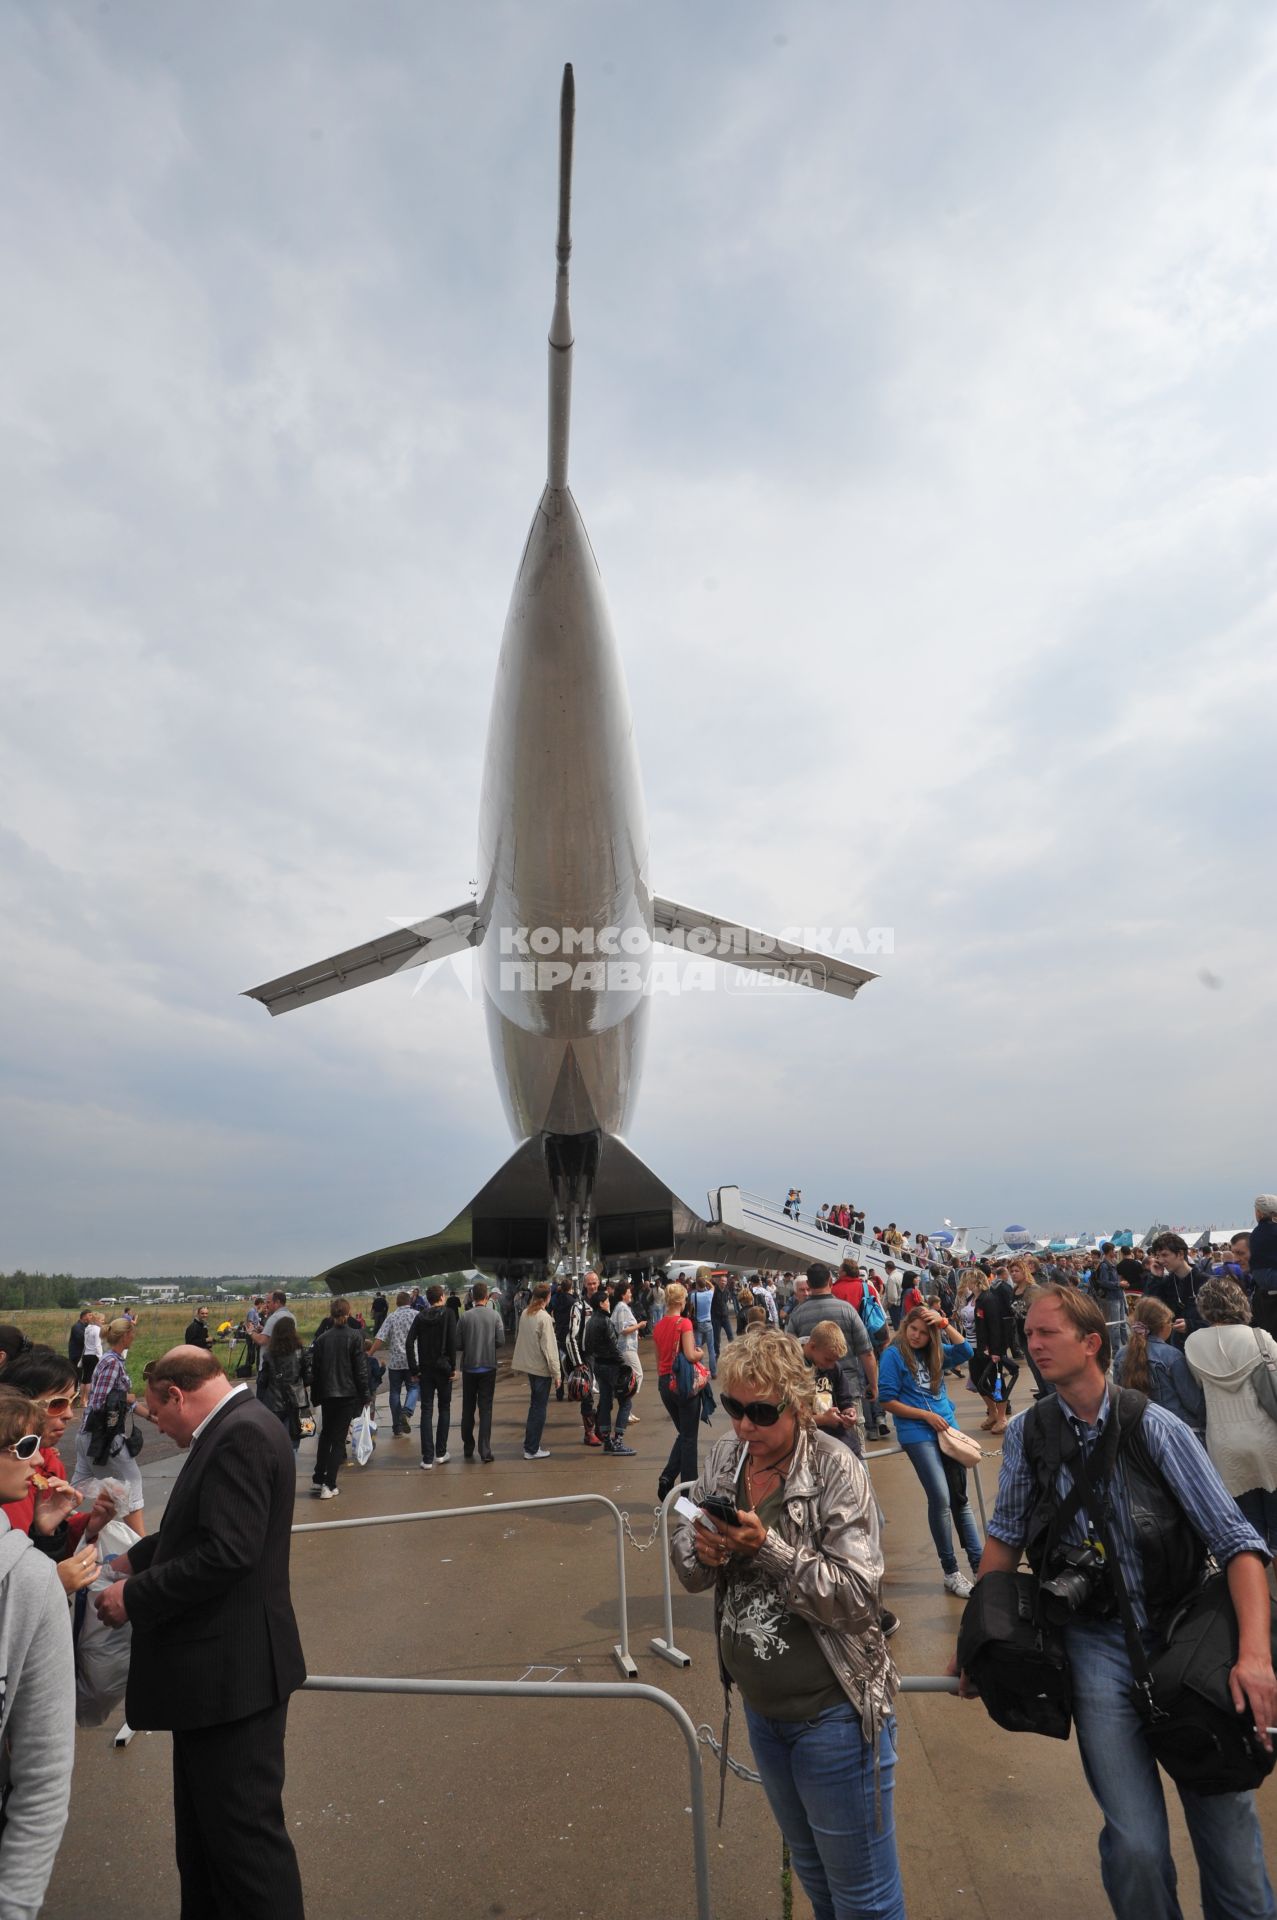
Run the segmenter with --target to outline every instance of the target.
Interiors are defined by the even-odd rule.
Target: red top
[[[863,1313],[865,1283],[863,1278],[855,1279],[841,1275],[833,1284],[832,1293],[853,1307],[857,1313]],[[871,1292],[877,1299],[877,1290],[870,1281]]]
[[[656,1349],[658,1361],[658,1378],[665,1378],[671,1375],[676,1354],[680,1344],[683,1329],[691,1330],[691,1322],[682,1316],[666,1315],[658,1322],[653,1330],[653,1342]]]
[[[22,1500],[9,1503],[0,1508],[9,1521],[14,1533],[28,1534],[33,1523],[37,1489],[29,1482],[28,1491]],[[41,1449],[39,1472],[48,1478],[64,1481],[68,1478],[65,1466],[56,1450],[45,1447]],[[77,1545],[87,1523],[88,1513],[87,1507],[84,1512],[71,1515],[68,1520],[68,1532],[70,1540]]]

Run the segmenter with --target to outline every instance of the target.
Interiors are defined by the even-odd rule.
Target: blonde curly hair
[[[813,1428],[816,1420],[815,1377],[807,1367],[800,1342],[794,1336],[769,1327],[748,1327],[745,1333],[726,1345],[718,1359],[718,1390],[742,1399],[773,1398],[792,1407],[802,1428]]]

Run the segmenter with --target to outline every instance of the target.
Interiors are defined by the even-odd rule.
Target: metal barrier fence
[[[696,1727],[681,1705],[667,1693],[645,1684],[620,1686],[616,1683],[477,1681],[358,1676],[310,1676],[302,1690],[347,1693],[373,1693],[442,1696],[561,1699],[651,1700],[677,1722],[687,1748],[691,1799],[697,1920],[712,1920],[708,1846],[703,1779]]]
[[[973,1463],[969,1469],[974,1481],[981,1518],[982,1530],[987,1536],[988,1526],[988,1518],[984,1492],[980,1476],[978,1463]],[[898,1444],[873,1452],[865,1452],[866,1461],[885,1458],[905,1452],[903,1447]]]
[[[625,1686],[614,1683],[485,1681],[363,1676],[311,1676],[304,1682],[302,1691],[320,1692],[504,1698],[648,1700],[669,1714],[679,1727],[688,1752],[697,1920],[712,1920],[712,1910],[704,1785],[699,1749],[701,1734],[681,1705],[664,1691],[644,1684]],[[900,1679],[900,1693],[957,1693],[960,1681],[950,1676],[905,1676]],[[732,1768],[739,1776],[757,1782],[759,1777],[735,1763]],[[718,1750],[712,1732],[705,1743]]]
[[[627,1589],[624,1546],[624,1516],[614,1502],[600,1494],[579,1494],[385,1515],[296,1524],[291,1530],[295,1535],[425,1521],[588,1504],[602,1506],[612,1515],[616,1528],[616,1552],[618,1595],[619,1644],[613,1647],[613,1659],[627,1680],[637,1680],[638,1670],[629,1649]]]
[[[672,1488],[661,1503],[658,1530],[662,1568],[664,1621],[664,1634],[649,1641],[651,1650],[672,1665],[684,1670],[692,1664],[691,1656],[678,1649],[674,1642],[671,1569],[669,1542],[669,1513],[672,1503],[695,1486],[695,1481],[681,1482]]]

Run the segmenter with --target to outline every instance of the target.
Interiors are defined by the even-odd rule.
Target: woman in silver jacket
[[[883,1567],[875,1505],[866,1468],[847,1448],[815,1427],[814,1384],[797,1339],[769,1328],[753,1328],[726,1349],[719,1361],[718,1389],[735,1431],[713,1448],[692,1499],[734,1504],[739,1524],[708,1516],[681,1523],[671,1544],[674,1569],[688,1591],[714,1588],[720,1667],[729,1702],[733,1682],[741,1688],[754,1759],[817,1920],[903,1920],[905,1911],[897,1861],[892,1808],[896,1726],[891,1709],[898,1683],[879,1624]]]

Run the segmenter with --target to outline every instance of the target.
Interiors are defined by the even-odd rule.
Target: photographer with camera
[[[1154,1673],[1176,1609],[1210,1590],[1202,1579],[1207,1551],[1227,1574],[1223,1604],[1235,1610],[1238,1653],[1228,1673],[1229,1732],[1269,1766],[1277,1710],[1264,1544],[1238,1511],[1196,1437],[1183,1422],[1142,1395],[1109,1387],[1110,1337],[1103,1307],[1089,1296],[1068,1287],[1049,1287],[1031,1305],[1025,1326],[1034,1363],[1053,1393],[1010,1424],[1005,1439],[997,1501],[963,1631],[964,1649],[975,1645],[971,1617],[992,1606],[988,1576],[1015,1576],[1023,1552],[1039,1580],[1039,1620],[1060,1621],[1080,1753],[1089,1787],[1104,1816],[1099,1862],[1105,1891],[1118,1920],[1182,1920],[1158,1756],[1175,1777],[1201,1877],[1204,1913],[1213,1920],[1270,1920],[1276,1913],[1252,1791],[1225,1791],[1202,1770],[1200,1792],[1185,1785],[1183,1755],[1168,1752],[1163,1729],[1200,1708],[1154,1687]],[[1207,1768],[1214,1765],[1205,1735],[1195,1743]],[[962,1692],[971,1698],[974,1690],[964,1672]]]

